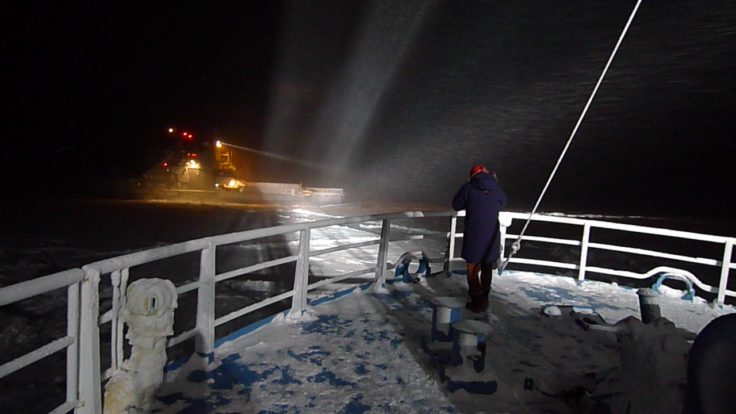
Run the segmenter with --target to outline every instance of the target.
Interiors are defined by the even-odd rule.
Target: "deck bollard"
[[[471,363],[476,372],[482,372],[485,368],[486,339],[492,330],[491,326],[487,323],[476,320],[462,320],[452,324],[453,336],[452,366],[462,365],[466,363]]]
[[[660,294],[653,289],[647,288],[642,288],[637,290],[637,296],[638,294],[642,323],[648,324],[661,317],[659,298]]]
[[[453,322],[459,321],[463,307],[465,306],[465,299],[457,297],[435,297],[431,299],[433,311],[432,322],[432,330],[431,334],[432,340],[439,341],[452,341],[452,336],[451,327]]]

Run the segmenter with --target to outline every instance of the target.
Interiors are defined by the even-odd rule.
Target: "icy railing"
[[[389,243],[417,239],[389,240],[391,221],[427,217],[446,217],[450,220],[445,257],[432,260],[445,263],[445,271],[455,259],[456,240],[463,235],[457,232],[457,220],[465,213],[416,211],[396,214],[376,215],[333,219],[256,229],[193,240],[134,253],[89,264],[80,269],[74,269],[6,287],[0,289],[0,307],[68,285],[68,332],[66,336],[0,366],[1,378],[55,352],[67,349],[67,399],[54,412],[101,413],[101,383],[119,370],[124,360],[123,325],[119,318],[129,277],[129,268],[189,253],[200,252],[199,277],[197,281],[175,287],[179,295],[197,291],[197,307],[196,326],[169,339],[166,346],[171,347],[194,338],[196,351],[205,355],[214,352],[216,327],[282,300],[292,298],[291,313],[299,316],[306,308],[308,291],[342,280],[373,273],[375,282],[384,284]],[[658,269],[642,274],[587,265],[588,249],[598,249],[720,267],[721,275],[718,287],[708,285],[690,274],[696,286],[704,291],[717,294],[717,302],[723,303],[726,296],[736,297],[736,292],[727,289],[729,270],[736,267],[731,262],[731,252],[736,239],[732,238],[583,219],[540,215],[533,215],[533,221],[558,223],[582,227],[581,240],[527,235],[524,240],[580,247],[579,260],[571,263],[515,257],[509,262],[542,267],[577,270],[579,279],[584,280],[587,273],[597,273],[637,279],[644,279],[654,275]],[[215,287],[217,283],[261,270],[296,262],[293,289],[217,318],[215,314]],[[685,256],[651,250],[591,242],[590,237],[592,229],[603,229],[663,236],[724,245],[722,260]],[[220,273],[216,273],[215,260],[217,247],[230,244],[292,233],[299,233],[299,253]],[[375,266],[335,276],[309,284],[309,261],[312,257],[371,245],[379,245]],[[380,239],[349,243],[319,250],[310,250],[310,232],[315,229],[339,225],[381,221]],[[100,325],[111,323],[110,365],[102,372],[100,364]],[[112,308],[100,315],[99,286],[101,276],[110,276],[112,288]],[[500,216],[502,242],[518,237],[507,232],[514,220],[527,220],[528,214],[504,212]]]
[[[664,273],[676,273],[691,280],[702,291],[717,295],[716,303],[724,304],[726,296],[736,297],[736,291],[727,289],[730,269],[736,269],[736,264],[732,264],[732,254],[735,238],[642,226],[583,219],[535,214],[532,218],[533,221],[567,224],[582,227],[582,235],[580,240],[564,239],[525,235],[523,240],[580,247],[579,261],[575,263],[567,263],[514,257],[509,262],[532,265],[577,270],[579,280],[585,280],[586,273],[596,273],[633,279],[643,280]],[[721,260],[668,253],[654,250],[591,242],[591,232],[595,229],[601,229],[687,240],[723,245]],[[623,253],[632,255],[653,257],[674,261],[690,263],[720,268],[719,284],[717,287],[709,285],[690,272],[669,267],[656,267],[643,273],[612,269],[587,265],[589,249],[595,249]],[[526,220],[529,215],[524,213],[502,212],[500,218],[502,239],[503,243],[508,239],[516,239],[518,235],[506,233],[514,220]],[[455,228],[455,223],[451,223],[451,230]],[[451,237],[451,252],[453,242]],[[465,215],[461,211],[460,216]]]

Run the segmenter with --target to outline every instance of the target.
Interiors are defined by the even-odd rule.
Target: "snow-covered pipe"
[[[157,279],[140,279],[130,284],[127,290],[126,303],[120,319],[130,327],[126,336],[132,346],[130,358],[122,363],[121,369],[115,373],[105,387],[105,400],[104,413],[111,414],[138,412],[147,412],[159,387],[163,380],[163,371],[166,361],[166,338],[173,334],[174,310],[177,306],[177,295],[175,286],[169,280]]]

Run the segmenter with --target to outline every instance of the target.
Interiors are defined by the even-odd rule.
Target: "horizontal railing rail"
[[[215,344],[215,328],[279,302],[291,299],[291,313],[298,315],[306,309],[308,292],[353,278],[361,279],[370,274],[376,283],[383,284],[388,270],[396,265],[388,260],[389,244],[409,241],[445,239],[447,243],[445,258],[428,258],[431,263],[443,262],[445,271],[450,271],[450,263],[459,259],[455,257],[457,239],[462,240],[463,234],[457,231],[458,221],[463,219],[465,212],[439,211],[428,212],[413,211],[401,213],[372,215],[329,219],[248,230],[182,242],[90,263],[81,269],[74,269],[0,289],[0,306],[12,303],[63,287],[69,286],[68,335],[0,366],[0,377],[25,367],[52,352],[67,348],[67,401],[56,409],[98,414],[101,410],[101,382],[116,372],[124,361],[123,326],[119,314],[126,301],[126,291],[131,268],[187,254],[199,254],[199,278],[195,281],[188,281],[176,287],[178,295],[197,293],[196,327],[175,334],[166,344],[169,348],[194,338],[196,351],[205,354],[213,352]],[[577,271],[579,280],[584,280],[589,272],[634,279],[646,279],[667,268],[657,268],[645,273],[589,266],[587,262],[588,250],[593,249],[722,268],[718,286],[708,285],[689,272],[689,277],[700,290],[717,295],[716,302],[723,303],[726,297],[736,297],[736,292],[727,289],[730,269],[736,268],[730,257],[735,238],[578,218],[534,214],[531,220],[579,227],[583,230],[579,239],[552,237],[541,235],[524,235],[524,241],[580,248],[580,258],[571,263],[516,255],[509,263]],[[294,264],[294,285],[291,290],[277,294],[218,317],[215,313],[215,287],[217,283],[286,264]],[[723,245],[723,256],[719,258],[692,257],[682,254],[591,241],[591,233],[600,229],[669,237]],[[296,234],[297,252],[219,273],[215,266],[218,247],[289,234]],[[363,248],[370,248],[374,259],[375,266],[352,270],[336,275],[319,275],[320,280],[309,283],[310,258]],[[311,239],[316,231],[335,226],[374,223],[367,226],[381,233],[365,241],[337,240],[329,247],[311,249]],[[421,232],[392,238],[390,233],[392,222],[422,218],[449,218],[449,232]],[[502,244],[519,236],[506,232],[515,221],[528,219],[528,214],[503,211],[500,215]],[[100,326],[110,323],[110,366],[103,371],[100,366]],[[112,287],[112,306],[100,315],[99,284],[102,277],[109,277]]]
[[[80,269],[71,269],[68,270],[11,285],[0,289],[0,306],[6,305],[21,301],[26,299],[80,282],[84,277],[84,272]]]

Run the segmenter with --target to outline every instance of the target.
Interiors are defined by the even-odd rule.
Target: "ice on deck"
[[[434,296],[464,296],[467,288],[463,276],[435,276],[418,284],[395,283],[378,293],[358,288],[351,294],[313,307],[301,322],[280,317],[257,331],[223,344],[216,349],[215,361],[205,368],[202,360],[193,356],[184,366],[168,373],[157,406],[160,412],[324,412],[347,413],[382,412],[520,412],[546,410],[565,413],[571,409],[557,394],[573,388],[592,374],[610,372],[622,365],[620,349],[611,333],[586,331],[569,319],[541,315],[540,308],[548,303],[593,308],[609,323],[640,314],[635,290],[593,281],[578,285],[574,279],[521,272],[508,272],[494,281],[490,308],[487,314],[464,313],[462,318],[486,320],[494,330],[488,339],[485,377],[497,383],[497,390],[489,395],[471,394],[463,390],[448,391],[422,344],[431,334],[432,312],[430,298]],[[663,306],[663,315],[676,323],[678,327],[697,332],[718,315],[734,311],[731,307],[712,307],[702,302],[692,304],[673,298],[671,305]]]

